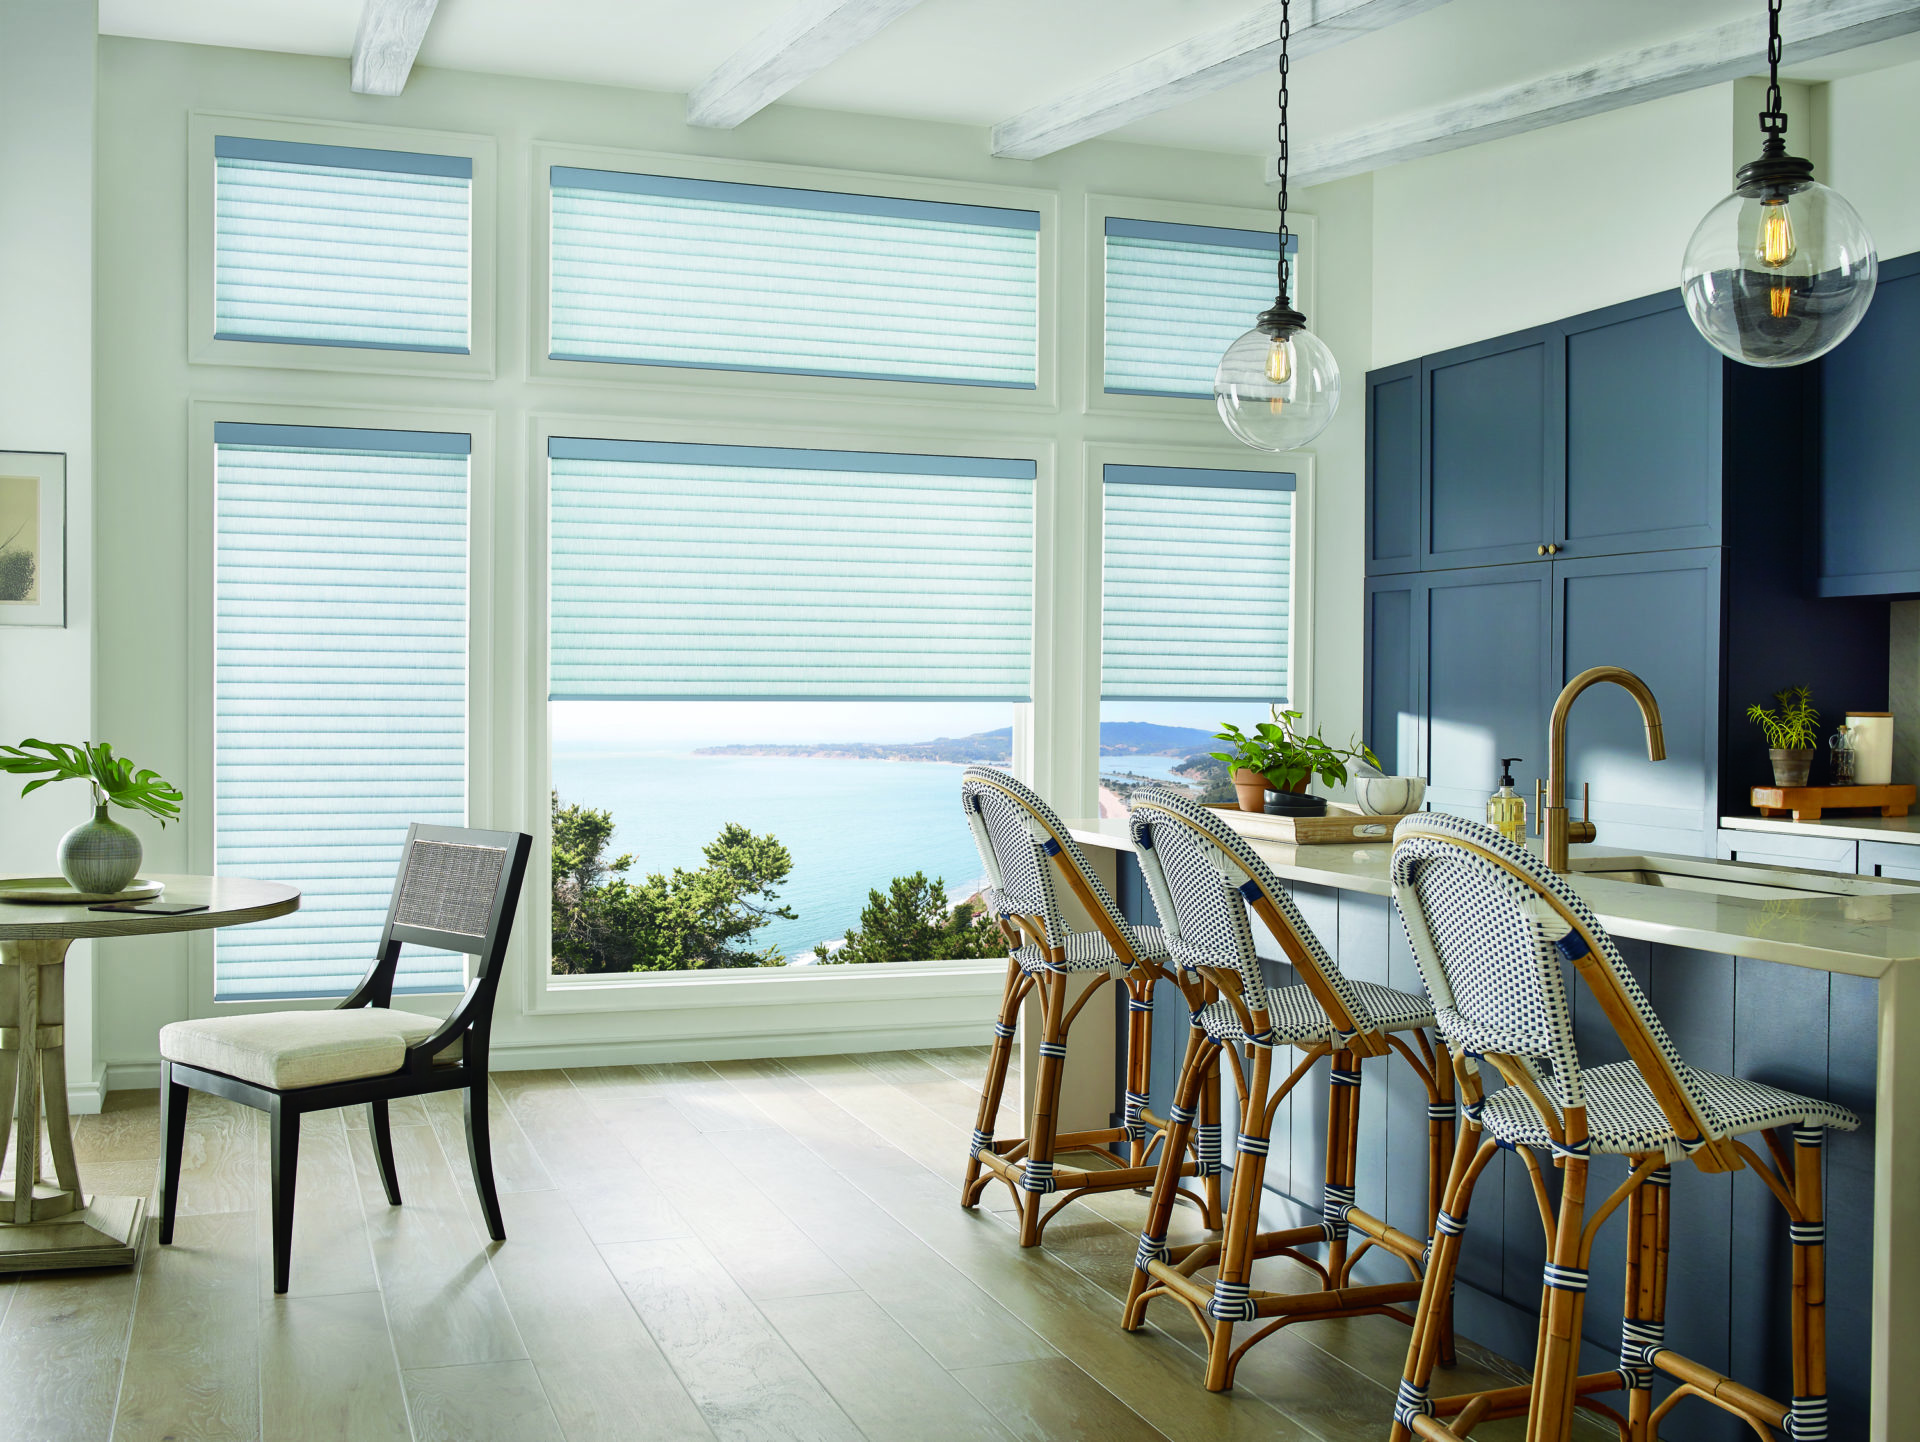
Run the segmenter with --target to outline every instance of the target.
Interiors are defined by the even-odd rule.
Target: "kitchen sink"
[[[1577,875],[1605,881],[1728,896],[1742,896],[1768,900],[1900,895],[1915,892],[1916,884],[1881,879],[1734,862],[1666,856],[1619,856],[1573,857],[1570,869]]]

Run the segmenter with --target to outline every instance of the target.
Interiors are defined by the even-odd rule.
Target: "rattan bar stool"
[[[1007,1184],[1020,1207],[1020,1246],[1037,1246],[1047,1221],[1069,1202],[1091,1193],[1144,1188],[1159,1172],[1152,1152],[1169,1125],[1149,1108],[1153,994],[1159,980],[1175,980],[1192,1008],[1212,999],[1200,982],[1167,971],[1165,942],[1157,929],[1131,927],[1054,810],[1028,787],[1002,770],[973,765],[962,776],[962,804],[990,882],[987,897],[1009,942],[1009,962],[981,1103],[962,1186],[962,1206],[972,1208],[993,1179]],[[1058,1103],[1071,1024],[1108,979],[1122,976],[1128,993],[1126,1096],[1122,1127],[1067,1133],[1057,1131]],[[1020,1009],[1030,994],[1038,1000],[1042,1030],[1031,1136],[1008,1139],[994,1137]],[[1179,1144],[1178,1177],[1198,1179],[1201,1191],[1183,1190],[1214,1227],[1220,1212],[1218,1109]],[[1060,1152],[1107,1148],[1125,1142],[1127,1164],[1113,1167],[1075,1167],[1056,1162]],[[1097,929],[1075,932],[1066,924],[1054,882],[1058,874]],[[1070,975],[1104,973],[1074,999],[1068,995]]]
[[[1381,1314],[1412,1324],[1414,1316],[1397,1306],[1421,1297],[1426,1237],[1406,1234],[1356,1205],[1355,1182],[1362,1059],[1398,1052],[1420,1077],[1428,1093],[1428,1231],[1438,1211],[1441,1169],[1453,1146],[1452,1075],[1424,1030],[1434,1022],[1426,999],[1343,975],[1307,926],[1280,882],[1249,846],[1210,811],[1175,792],[1158,788],[1135,794],[1129,828],[1175,963],[1215,984],[1222,998],[1194,1013],[1167,1144],[1138,1251],[1122,1326],[1137,1331],[1153,1298],[1170,1297],[1186,1308],[1208,1338],[1207,1389],[1230,1389],[1238,1363],[1252,1345],[1294,1321]],[[1175,1179],[1170,1166],[1220,1056],[1228,1058],[1240,1106],[1236,1162],[1222,1239],[1180,1247],[1165,1244]],[[1323,1057],[1331,1057],[1322,1222],[1270,1232],[1259,1231],[1259,1210],[1275,1110]],[[1321,1287],[1297,1294],[1255,1290],[1250,1283],[1255,1260],[1287,1256],[1320,1275]],[[1302,983],[1276,989],[1266,986],[1249,921],[1249,907],[1278,941]],[[1352,1268],[1374,1246],[1399,1258],[1411,1273],[1408,1281],[1355,1286]],[[1293,1046],[1302,1058],[1275,1088],[1273,1055],[1280,1046]],[[1236,1325],[1264,1323],[1235,1347]],[[1451,1359],[1445,1307],[1439,1343]],[[1323,1246],[1324,1261],[1302,1250]]]
[[[1391,873],[1401,913],[1459,1078],[1464,1115],[1391,1436],[1436,1439],[1462,1438],[1483,1420],[1526,1414],[1528,1442],[1565,1442],[1577,1406],[1609,1417],[1630,1442],[1651,1442],[1670,1410],[1686,1396],[1700,1397],[1743,1419],[1764,1439],[1776,1428],[1798,1442],[1826,1438],[1822,1149],[1826,1129],[1853,1130],[1859,1120],[1844,1108],[1765,1085],[1693,1069],[1683,1062],[1607,933],[1570,886],[1531,853],[1476,822],[1425,812],[1397,826]],[[1786,1211],[1793,1248],[1792,1318],[1794,1398],[1784,1405],[1664,1346],[1671,1165],[1684,1159],[1707,1173],[1751,1167]],[[1430,1398],[1429,1383],[1437,1339],[1433,1309],[1452,1284],[1474,1187],[1499,1145],[1517,1151],[1531,1177],[1549,1247],[1532,1384],[1479,1394]],[[1627,1216],[1625,1304],[1618,1369],[1582,1375],[1577,1370],[1591,1244],[1603,1220],[1622,1207]],[[1575,1047],[1565,968],[1592,994],[1631,1058],[1627,1061],[1583,1069]],[[1598,1154],[1625,1157],[1629,1175],[1594,1208],[1587,1205],[1590,1160]],[[1563,1171],[1557,1208],[1541,1169],[1542,1153]],[[1652,1389],[1656,1370],[1680,1385],[1656,1407]],[[1479,1073],[1484,1063],[1509,1085],[1487,1096]],[[1762,1133],[1772,1165],[1739,1138]],[[1594,1396],[1625,1389],[1624,1414]]]

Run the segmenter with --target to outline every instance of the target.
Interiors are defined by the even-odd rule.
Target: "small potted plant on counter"
[[[1325,798],[1305,798],[1307,785],[1315,775],[1329,785],[1344,784],[1348,778],[1348,762],[1359,761],[1378,767],[1377,757],[1363,744],[1357,743],[1336,747],[1315,733],[1301,731],[1302,712],[1281,710],[1275,705],[1271,722],[1258,723],[1250,734],[1227,722],[1215,737],[1231,746],[1229,751],[1209,754],[1229,767],[1242,812],[1265,812],[1268,790],[1297,800],[1282,800],[1285,815],[1324,815]]]
[[[1818,736],[1819,713],[1812,703],[1810,689],[1803,685],[1789,687],[1775,693],[1776,707],[1770,708],[1757,704],[1749,705],[1747,718],[1761,728],[1768,742],[1775,785],[1782,788],[1806,786]]]

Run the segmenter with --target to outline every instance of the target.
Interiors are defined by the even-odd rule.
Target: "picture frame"
[[[0,451],[0,626],[66,626],[66,455],[54,452]]]

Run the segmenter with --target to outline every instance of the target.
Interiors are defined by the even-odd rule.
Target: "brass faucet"
[[[1549,728],[1549,770],[1546,803],[1539,811],[1544,827],[1546,865],[1552,870],[1563,874],[1569,870],[1569,843],[1594,841],[1597,827],[1587,818],[1574,823],[1569,817],[1566,793],[1566,732],[1571,703],[1586,689],[1601,682],[1613,682],[1629,692],[1639,705],[1645,725],[1649,760],[1658,761],[1665,759],[1663,725],[1658,704],[1647,684],[1634,673],[1618,666],[1601,666],[1588,669],[1573,678],[1560,693],[1552,709]]]

